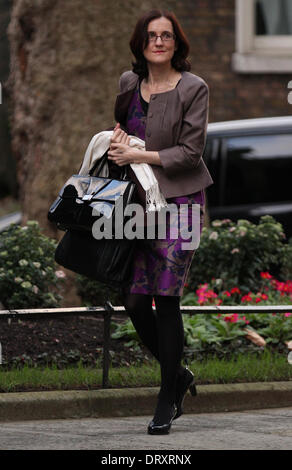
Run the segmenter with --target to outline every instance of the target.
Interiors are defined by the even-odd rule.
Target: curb
[[[33,420],[87,418],[101,418],[152,415],[155,408],[159,387],[147,387],[143,388],[104,389],[89,391],[60,391],[0,393],[0,422]],[[286,382],[270,382],[210,385],[197,385],[198,396],[192,397],[188,392],[184,401],[184,413],[210,413],[251,410],[256,409],[288,407],[292,405],[292,381]]]

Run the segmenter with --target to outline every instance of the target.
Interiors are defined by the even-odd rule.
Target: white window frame
[[[254,32],[255,18],[255,7],[254,9],[255,0],[236,0],[235,9],[235,26],[236,38],[235,47],[236,51],[232,55],[232,68],[235,72],[244,73],[292,73],[292,35],[282,35],[256,36]]]

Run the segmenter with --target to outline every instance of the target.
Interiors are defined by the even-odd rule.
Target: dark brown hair
[[[175,51],[171,62],[173,67],[178,71],[190,71],[191,65],[187,59],[189,52],[189,43],[177,19],[173,13],[166,10],[161,10],[155,9],[143,14],[139,19],[136,25],[129,44],[132,52],[136,59],[136,62],[132,62],[133,68],[133,72],[139,75],[140,79],[148,76],[148,71],[147,62],[143,54],[144,49],[148,46],[148,37],[147,33],[148,25],[152,20],[162,17],[167,18],[172,24],[174,33],[176,37],[176,42],[177,50]]]

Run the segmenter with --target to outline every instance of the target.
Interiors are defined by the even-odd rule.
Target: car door
[[[208,136],[206,141],[206,145],[204,150],[203,157],[204,161],[206,164],[214,182],[215,183],[208,187],[206,191],[207,199],[207,203],[212,207],[218,206],[220,187],[219,183],[218,178],[220,178],[220,151],[221,139],[218,137],[212,137]]]
[[[229,218],[235,221],[241,218],[245,218],[256,223],[262,215],[270,214],[277,220],[282,223],[287,236],[292,236],[292,134],[285,132],[275,132],[250,135],[236,135],[222,138],[219,145],[220,153],[218,160],[219,164],[214,180],[217,187],[218,201],[210,201],[209,208],[210,219],[220,218]]]

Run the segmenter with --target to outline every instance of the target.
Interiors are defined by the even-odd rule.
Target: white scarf
[[[160,211],[163,207],[167,207],[167,203],[163,195],[160,190],[157,180],[150,165],[143,163],[137,164],[130,164],[138,180],[141,184],[146,193],[146,212],[155,211]],[[82,165],[79,171],[79,175],[86,176],[88,175],[95,162],[103,156],[110,147],[110,141],[114,131],[103,131],[93,136],[89,144],[85,153]],[[144,150],[145,148],[145,142],[137,137],[129,135],[130,139],[129,145]],[[107,177],[109,176],[108,163],[106,162],[101,171],[99,176]]]

